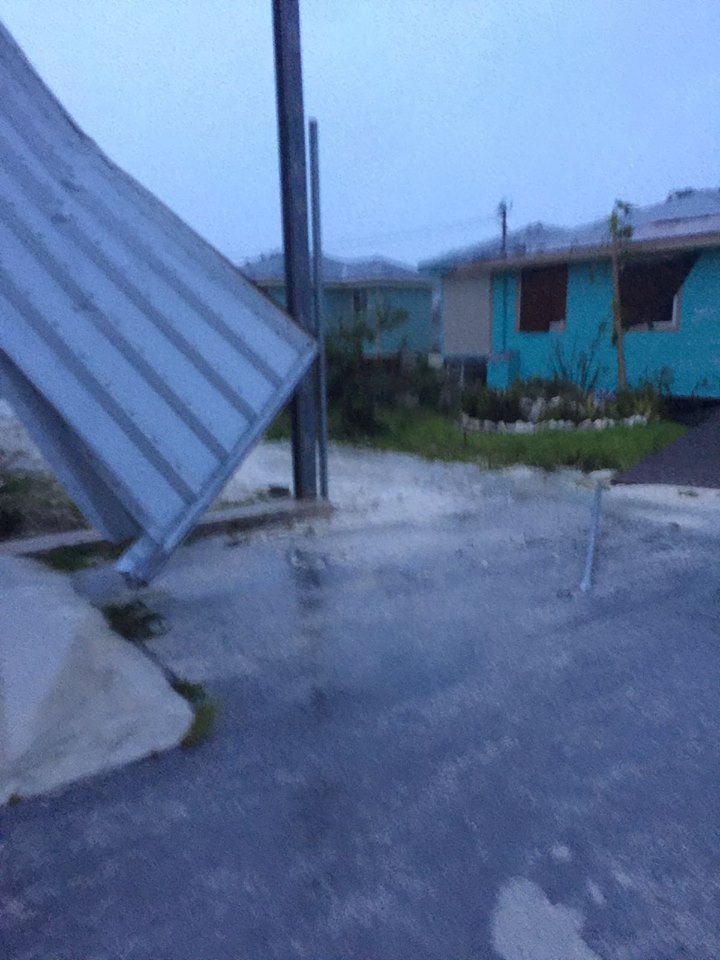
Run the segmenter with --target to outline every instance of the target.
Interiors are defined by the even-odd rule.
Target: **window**
[[[537,268],[529,268],[521,271],[519,304],[518,329],[522,332],[547,332],[564,324],[566,313],[568,270],[567,264]]]
[[[368,300],[368,293],[366,289],[357,289],[353,291],[353,313],[357,315],[363,314],[367,312]]]
[[[676,329],[679,323],[681,287],[697,259],[697,252],[668,257],[648,259],[630,260],[623,266],[620,282],[620,295],[622,308],[623,326],[629,330]]]

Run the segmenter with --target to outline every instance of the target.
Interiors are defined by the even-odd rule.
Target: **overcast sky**
[[[350,256],[381,254],[412,262],[495,234],[494,214],[501,196],[512,200],[511,228],[538,219],[567,226],[607,214],[617,197],[641,204],[662,200],[671,188],[720,185],[720,0],[301,0],[306,115],[319,118],[325,251]],[[0,16],[40,73],[82,127],[109,154],[229,256],[240,261],[281,244],[271,11],[271,0],[0,0]]]

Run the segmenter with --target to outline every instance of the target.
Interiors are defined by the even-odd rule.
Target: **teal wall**
[[[595,361],[601,371],[598,387],[613,390],[617,384],[616,353],[611,341],[612,325],[612,282],[610,265],[608,261],[569,265],[566,328],[562,332],[526,333],[516,331],[516,308],[517,274],[510,274],[504,283],[502,274],[493,276],[493,320],[492,341],[494,353],[516,352],[520,378],[553,375],[553,344],[559,344],[566,358],[589,350],[601,324],[605,322],[606,328],[595,354]],[[665,367],[672,373],[671,392],[679,396],[720,396],[720,248],[702,252],[683,286],[679,330],[628,331],[624,337],[628,382],[636,384],[643,379],[656,380]],[[501,388],[507,378],[507,363],[489,363],[488,384]],[[503,287],[508,293],[504,307]],[[503,315],[507,321],[503,332]]]
[[[374,305],[386,301],[394,308],[405,310],[408,314],[408,321],[396,330],[383,335],[380,348],[383,355],[395,354],[402,346],[421,353],[428,353],[433,347],[432,314],[432,289],[428,287],[372,287],[368,286],[368,312],[371,320]],[[350,323],[353,318],[353,288],[328,287],[324,291],[324,315],[327,328],[331,329],[341,323]],[[281,287],[268,288],[269,293],[280,306],[285,307],[285,290]],[[367,351],[372,355],[377,354],[374,346]]]

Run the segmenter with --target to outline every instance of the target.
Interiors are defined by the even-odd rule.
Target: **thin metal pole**
[[[591,518],[591,528],[587,551],[585,568],[583,578],[580,584],[580,590],[587,593],[592,589],[592,574],[598,528],[600,516],[602,488],[602,484],[598,482],[596,485],[593,500]]]
[[[323,309],[323,290],[319,158],[318,133],[317,119],[310,119],[309,126],[312,243],[313,265],[313,296],[315,329],[318,341],[318,415],[319,435],[318,452],[320,483],[320,494],[323,499],[328,499],[328,440],[326,363],[325,342],[325,321]]]
[[[287,310],[301,328],[314,335],[312,288],[309,253],[304,111],[303,101],[299,6],[298,0],[272,0],[273,15],[277,109]],[[315,370],[314,364],[297,387],[292,408],[292,437],[294,488],[296,497],[315,499],[317,495],[317,467],[316,462],[317,432]]]

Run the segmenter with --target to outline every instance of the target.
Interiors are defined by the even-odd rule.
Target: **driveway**
[[[720,752],[720,597],[717,574],[719,494],[612,490],[607,494],[593,595],[579,594],[591,492],[565,480],[526,473],[495,474],[476,490],[470,467],[428,467],[425,482],[441,498],[446,483],[448,509],[376,518],[361,510],[291,532],[235,542],[219,539],[184,547],[145,598],[167,618],[168,633],[152,642],[157,655],[187,678],[204,682],[221,704],[216,735],[192,752],[177,751],[0,811],[0,927],[8,960],[290,960],[470,960],[701,960],[720,955],[720,809],[717,792]],[[75,574],[76,589],[97,600],[120,590],[106,570]],[[370,458],[386,488],[396,480],[391,464],[419,461]]]
[[[680,438],[614,479],[616,483],[689,485],[709,488],[720,488],[720,407],[716,406],[706,413],[706,418]]]

